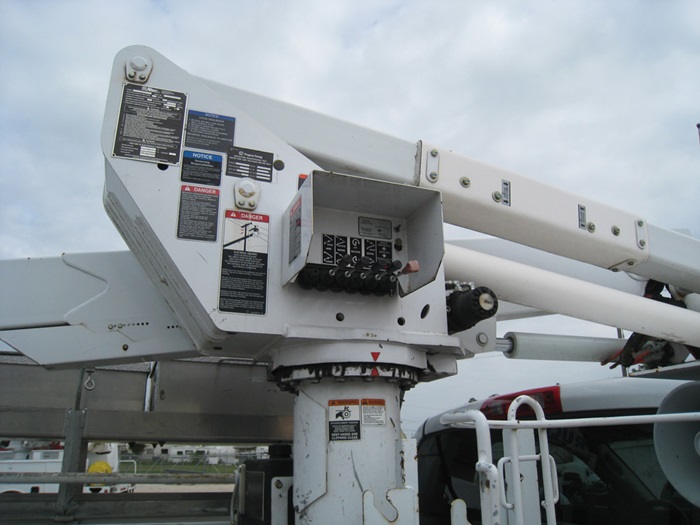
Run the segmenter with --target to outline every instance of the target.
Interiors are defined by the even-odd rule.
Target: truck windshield
[[[700,525],[700,509],[683,498],[667,480],[657,460],[653,445],[651,425],[604,427],[572,429],[553,429],[548,432],[551,455],[556,459],[560,497],[556,507],[557,521],[560,525]],[[481,524],[479,485],[475,465],[478,457],[474,430],[462,429],[449,429],[425,437],[418,446],[419,488],[421,525],[449,525],[450,502],[455,499],[463,499],[467,504],[469,521],[473,524]],[[503,454],[502,433],[494,430],[492,437],[494,464]]]

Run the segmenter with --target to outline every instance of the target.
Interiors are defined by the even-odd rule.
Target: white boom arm
[[[296,106],[219,84],[205,81],[211,87],[230,99],[283,139],[325,169],[406,184],[417,184],[437,189],[442,193],[445,222],[615,271],[627,271],[695,292],[700,292],[700,240],[649,224],[642,215],[632,214],[556,188],[533,179],[486,164],[422,142],[417,144],[389,136]]]

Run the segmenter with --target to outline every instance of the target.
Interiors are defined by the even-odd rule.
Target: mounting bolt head
[[[646,246],[646,241],[642,239],[643,240],[639,240],[639,246],[642,248]]]
[[[436,149],[432,149],[430,153],[431,156],[433,157],[437,157],[438,155],[438,151]]]
[[[613,226],[611,229],[612,232],[614,236],[619,236],[621,232],[621,229],[617,226]]]
[[[588,222],[586,226],[588,232],[593,233],[595,232],[596,228],[594,223],[590,222]]]
[[[435,171],[428,173],[427,177],[430,182],[435,182],[438,180],[438,176],[437,172],[433,172]]]
[[[500,191],[496,191],[492,193],[492,197],[495,202],[499,203],[502,201],[503,197],[502,193]]]
[[[459,182],[462,187],[467,188],[470,186],[470,179],[467,177],[462,177]]]
[[[486,346],[488,343],[489,339],[487,334],[482,332],[480,332],[477,336],[477,343],[481,346]]]

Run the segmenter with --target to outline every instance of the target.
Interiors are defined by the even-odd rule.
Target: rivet
[[[282,489],[283,485],[282,481],[278,479],[278,480],[275,481],[275,487],[278,489]]]
[[[477,341],[479,345],[484,346],[489,343],[488,342],[489,340],[488,335],[482,332],[477,335]]]
[[[127,344],[125,344],[122,346],[122,350],[124,351],[127,351],[129,347]]]

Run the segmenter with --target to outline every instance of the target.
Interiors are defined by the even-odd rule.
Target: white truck
[[[700,240],[650,224],[642,217],[479,162],[432,144],[401,140],[191,75],[151,48],[131,45],[117,54],[112,69],[101,140],[105,163],[104,207],[131,251],[103,254],[65,254],[59,258],[5,262],[0,267],[6,300],[0,303],[0,339],[37,365],[54,370],[41,379],[60,389],[56,376],[72,368],[81,369],[74,403],[57,406],[49,396],[5,397],[23,405],[0,409],[0,428],[6,436],[64,435],[67,450],[54,515],[65,521],[164,519],[254,523],[418,524],[419,490],[415,442],[401,435],[400,410],[404,392],[418,383],[457,374],[457,361],[488,351],[517,351],[521,357],[615,360],[623,364],[666,365],[657,375],[700,380],[698,363],[684,361],[700,347]],[[270,463],[249,463],[241,474],[232,505],[219,499],[152,501],[149,506],[85,498],[75,487],[88,479],[80,473],[89,441],[273,443]],[[474,411],[441,416],[444,424],[477,426],[482,523],[538,523],[542,499],[548,525],[555,523],[556,464],[547,451],[546,428],[565,423],[539,420],[538,441],[529,432],[509,432],[508,467],[493,464],[488,423]],[[518,346],[496,336],[496,320],[534,315],[554,311],[635,333],[628,341],[538,336]],[[559,262],[549,267],[525,256],[513,243],[503,254],[443,242],[443,221],[574,261],[575,269]],[[685,395],[672,411],[643,420],[670,429],[698,455],[698,405]],[[20,500],[0,497],[0,505],[12,519],[51,517],[47,506],[31,508]],[[451,494],[450,523],[466,525],[469,501]],[[519,396],[503,424],[524,429],[531,423],[516,420],[518,404],[542,410],[529,396]],[[104,365],[148,362],[147,370],[124,374]],[[671,290],[672,302],[645,291],[656,283]],[[689,423],[692,431],[678,433],[673,425]],[[617,420],[596,420],[596,424],[619,424]],[[47,417],[37,425],[36,411]]]
[[[62,469],[63,457],[63,444],[59,442],[51,442],[4,440],[0,442],[0,473],[60,473]],[[88,457],[85,469],[86,473],[105,474],[119,472],[120,455],[118,443],[91,443],[88,447]],[[39,482],[30,484],[16,483],[0,483],[0,493],[57,493],[59,489],[59,482]],[[130,492],[134,491],[134,485],[129,483],[111,484],[96,483],[84,485],[84,491],[91,493],[115,493]]]

